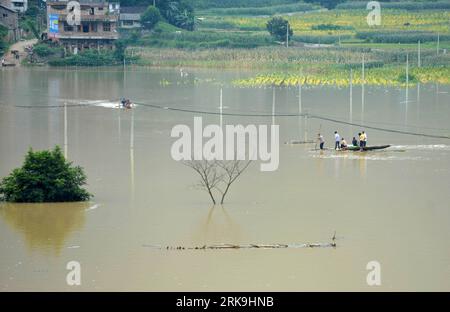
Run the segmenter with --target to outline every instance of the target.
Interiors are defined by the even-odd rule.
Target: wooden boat
[[[379,150],[388,148],[391,145],[381,145],[379,146],[367,146],[362,148],[363,151]],[[353,151],[359,151],[362,149],[358,146],[348,146],[347,148],[341,149],[341,151],[346,151],[344,150]]]

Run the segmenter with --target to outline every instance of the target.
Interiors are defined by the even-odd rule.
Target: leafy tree
[[[161,14],[164,19],[169,23],[177,27],[182,28],[188,30],[194,30],[195,24],[194,11],[193,4],[193,0],[128,0],[121,0],[121,5],[125,7],[128,6],[139,5],[143,5],[145,6],[154,4]]]
[[[144,26],[142,27],[149,30],[154,28],[154,27],[161,19],[162,18],[159,9],[153,6],[149,6],[144,12],[141,16],[141,24]]]
[[[181,0],[175,1],[161,1],[161,3],[158,2],[157,5],[159,7],[162,14],[169,23],[180,28],[188,30],[194,30],[195,25],[194,16],[194,10],[190,2]]]
[[[0,26],[0,56],[2,56],[6,51],[7,45],[6,41],[6,37],[8,32],[8,29],[5,27],[1,25]]]
[[[273,18],[267,22],[266,27],[272,37],[273,36],[276,40],[280,41],[284,41],[286,40],[287,28],[289,28],[289,40],[293,35],[293,31],[289,24],[289,22],[281,17],[275,17]]]
[[[34,152],[31,148],[25,157],[25,161],[22,167],[14,169],[10,175],[2,179],[0,183],[0,194],[4,200],[11,202],[54,202],[77,201],[84,201],[89,199],[92,195],[81,187],[86,184],[86,177],[81,167],[73,165],[65,159],[58,145],[52,150],[47,150]]]

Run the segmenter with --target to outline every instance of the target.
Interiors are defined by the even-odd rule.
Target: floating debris
[[[148,247],[156,249],[175,250],[207,250],[230,249],[271,249],[294,248],[334,248],[337,246],[334,238],[331,243],[309,243],[287,244],[246,244],[242,245],[234,244],[219,244],[196,246],[191,247],[179,246],[166,246],[164,247],[156,245],[141,245],[144,247]]]

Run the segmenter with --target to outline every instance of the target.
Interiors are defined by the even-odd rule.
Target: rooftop
[[[132,6],[128,7],[121,7],[120,9],[120,13],[123,14],[139,14],[144,12],[147,8],[148,7],[142,6]]]

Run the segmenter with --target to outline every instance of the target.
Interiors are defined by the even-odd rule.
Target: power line
[[[380,131],[408,135],[417,136],[440,139],[450,139],[450,136],[429,134],[425,133],[408,131],[372,126],[369,125],[351,122],[309,113],[273,113],[244,113],[222,112],[224,113],[202,110],[186,109],[160,105],[138,102],[133,102],[140,106],[164,110],[206,115],[216,115],[240,117],[306,117],[312,119],[327,121],[335,123],[353,126]],[[58,105],[44,106],[14,106],[20,108],[63,108],[65,105]],[[89,104],[71,104],[66,107],[82,107],[93,106]]]

